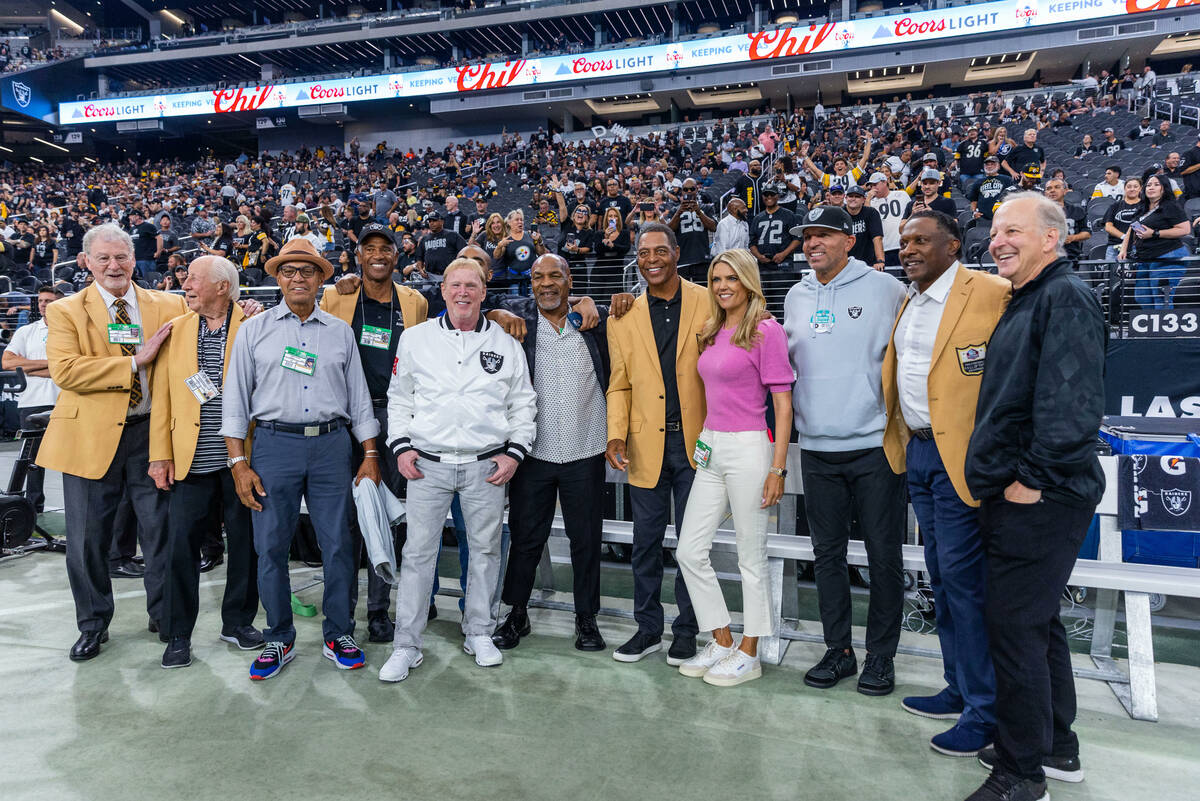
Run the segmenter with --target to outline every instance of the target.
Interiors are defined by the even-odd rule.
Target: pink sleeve
[[[791,391],[795,379],[789,358],[786,335],[781,325],[773,320],[766,320],[759,324],[758,329],[763,337],[756,350],[761,383],[773,393]]]

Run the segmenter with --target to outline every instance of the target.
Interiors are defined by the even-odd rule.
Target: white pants
[[[753,637],[775,635],[768,577],[766,542],[769,509],[761,508],[763,487],[771,464],[773,448],[766,431],[716,432],[705,428],[699,439],[713,449],[708,465],[697,469],[680,530],[676,559],[685,581],[701,631],[712,631],[730,625],[730,616],[709,556],[714,536],[725,515],[727,503],[732,512],[735,529],[739,569],[742,579],[744,636]]]

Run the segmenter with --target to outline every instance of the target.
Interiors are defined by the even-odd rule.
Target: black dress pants
[[[1076,696],[1067,637],[1059,615],[1061,599],[1095,508],[1072,506],[1045,499],[1035,504],[1016,504],[997,497],[983,500],[980,512],[980,526],[987,557],[987,594],[985,614],[996,677],[996,747],[998,763],[1005,771],[1036,781],[1043,781],[1042,757],[1049,755],[1069,757],[1078,755],[1078,739],[1071,729],[1076,713]]]
[[[575,613],[581,616],[595,616],[599,610],[600,592],[599,579],[603,518],[604,454],[559,464],[528,457],[522,463],[511,481],[509,522],[511,541],[501,600],[512,606],[524,606],[528,604],[540,559],[550,534],[557,502],[561,501],[565,530],[570,543]]]
[[[145,564],[144,582],[147,594],[147,610],[151,619],[161,621],[163,590],[166,568],[167,493],[158,490],[148,473],[149,417],[126,425],[109,468],[101,478],[89,479],[63,473],[67,545],[66,563],[69,582],[75,603],[79,631],[101,631],[107,628],[115,610],[109,571],[109,554],[118,506],[126,492],[137,523]]]
[[[823,632],[827,648],[850,649],[852,611],[847,556],[852,513],[857,515],[866,548],[871,579],[866,636],[867,652],[880,656],[894,657],[898,643],[903,609],[903,572],[902,549],[906,526],[906,477],[892,472],[882,447],[842,452],[802,451],[801,464],[805,504],[814,552],[814,568]]]
[[[209,511],[213,509],[224,523],[228,546],[226,584],[221,608],[222,626],[224,631],[252,624],[258,610],[257,559],[251,534],[250,511],[238,498],[231,470],[224,468],[214,472],[190,475],[175,483],[169,494],[169,512],[167,554],[168,566],[164,595],[163,631],[170,637],[191,637],[198,614],[200,563],[201,553],[213,525]]]

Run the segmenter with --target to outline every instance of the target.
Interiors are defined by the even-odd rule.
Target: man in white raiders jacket
[[[486,274],[474,260],[457,259],[446,268],[441,291],[447,307],[445,315],[405,330],[400,339],[388,395],[389,446],[398,460],[399,470],[407,480],[407,539],[402,552],[393,654],[380,671],[381,681],[402,681],[423,659],[421,648],[442,530],[455,492],[461,499],[471,556],[469,564],[462,629],[465,636],[464,650],[481,666],[499,665],[503,657],[490,638],[496,624],[491,597],[499,576],[504,487],[530,448],[535,436],[536,399],[521,344],[479,313],[486,290]]]

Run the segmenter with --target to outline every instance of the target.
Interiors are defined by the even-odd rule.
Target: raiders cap
[[[396,245],[394,234],[392,230],[386,226],[378,223],[370,223],[362,228],[359,234],[358,239],[360,245],[366,242],[369,236],[376,235],[384,237],[388,242],[394,246]]]
[[[852,221],[850,215],[843,209],[832,206],[819,206],[810,210],[801,219],[800,223],[789,230],[793,236],[801,237],[806,228],[826,228],[838,231],[848,235],[852,235]]]

